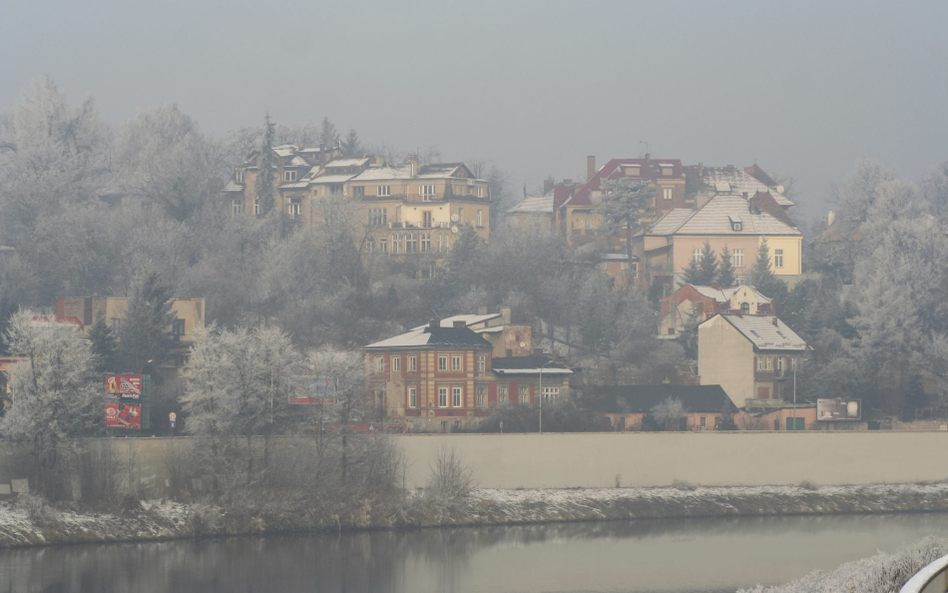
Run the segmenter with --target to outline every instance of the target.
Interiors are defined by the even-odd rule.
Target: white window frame
[[[392,371],[395,372],[399,372],[400,370],[400,356],[393,356],[391,362]]]
[[[483,197],[482,193],[483,189],[480,185],[476,189],[476,196],[479,197]]]
[[[413,387],[408,387],[408,402],[409,408],[417,408],[417,388]]]
[[[452,389],[452,407],[458,408],[462,406],[463,403],[462,398],[462,387],[458,386],[454,386]]]
[[[284,182],[295,182],[297,179],[297,170],[284,170]]]
[[[435,185],[431,184],[425,184],[419,186],[419,192],[421,195],[423,201],[428,202],[432,201],[432,199],[436,194]]]
[[[669,201],[673,199],[674,195],[673,188],[663,188],[663,199],[667,201]]]
[[[481,227],[485,225],[483,225],[482,214],[482,210],[478,209],[476,212],[476,223],[478,227]]]
[[[505,402],[509,401],[509,387],[498,387],[498,393],[497,400],[498,398],[498,403]]]
[[[555,404],[557,396],[559,395],[559,387],[544,387],[541,394],[544,403]]]
[[[524,404],[529,403],[529,387],[525,386],[520,386],[518,389],[518,399],[519,403]]]
[[[243,201],[240,199],[236,199],[232,201],[232,212],[234,216],[240,216],[243,211]]]
[[[301,202],[292,202],[287,204],[287,215],[295,217],[301,216],[302,212],[302,206]]]
[[[445,354],[438,357],[438,371],[447,371],[448,367],[448,358]]]
[[[703,249],[693,249],[692,258],[693,262],[699,263],[703,255]]]
[[[415,355],[412,355],[408,357],[408,368],[409,372],[415,372],[417,369],[417,359]]]
[[[452,356],[451,367],[451,371],[462,371],[462,357],[458,355],[454,355],[456,356]]]
[[[245,180],[245,175],[246,171],[241,169],[237,169],[236,171],[235,169],[235,181],[238,183],[243,184]]]
[[[784,256],[783,249],[774,249],[774,268],[784,268]]]
[[[388,242],[386,237],[380,237],[378,243],[378,249],[379,253],[388,253]]]
[[[446,408],[448,401],[448,389],[445,387],[438,387],[438,404],[440,408]]]
[[[486,374],[486,355],[478,355],[477,360],[477,370],[478,374]]]
[[[258,198],[254,198],[254,214],[256,215],[260,215],[261,213],[261,208],[260,203]]]
[[[744,249],[734,249],[731,255],[732,263],[732,267],[737,268],[744,268]]]
[[[487,388],[483,386],[479,386],[475,388],[476,392],[475,399],[475,407],[480,408],[486,407],[487,399]]]
[[[391,185],[378,185],[377,188],[377,196],[386,197],[391,195]]]
[[[421,240],[420,247],[420,252],[429,252],[431,249],[431,233],[420,233]]]
[[[377,357],[376,358],[376,372],[379,373],[383,373],[384,371],[384,356],[379,356]]]

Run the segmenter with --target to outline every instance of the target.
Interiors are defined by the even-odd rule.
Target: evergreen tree
[[[689,264],[688,268],[685,269],[684,274],[684,284],[694,284],[692,285],[700,284],[699,280],[701,276],[698,260],[692,257]]]
[[[255,194],[260,206],[261,215],[267,215],[275,206],[275,178],[274,169],[276,165],[274,157],[273,148],[275,133],[275,126],[267,112],[265,119],[265,134],[258,162],[258,172],[255,185]]]
[[[95,359],[95,372],[102,373],[109,371],[116,371],[118,347],[116,337],[114,336],[110,327],[105,322],[101,317],[91,328],[88,336]]]
[[[616,233],[624,230],[627,254],[630,262],[634,261],[633,250],[633,234],[642,227],[641,220],[651,212],[650,201],[655,195],[656,191],[650,184],[626,178],[613,180],[609,179],[603,181],[601,185],[602,194],[599,211],[603,218],[601,230],[607,233]],[[632,283],[632,266],[628,270],[630,287]]]
[[[766,239],[764,239],[758,251],[758,254],[751,272],[749,279],[750,284],[763,294],[779,302],[783,300],[787,295],[789,291],[785,283],[781,280],[777,278],[772,269],[770,261],[770,252]]]
[[[346,137],[340,144],[340,149],[343,155],[347,157],[354,157],[361,156],[363,152],[363,147],[356,131],[351,127]]]
[[[175,317],[172,311],[172,301],[170,290],[161,284],[158,274],[150,274],[138,283],[128,303],[124,320],[119,333],[124,370],[139,373],[149,373],[166,359],[175,345],[170,332]]]
[[[334,124],[326,117],[324,117],[321,125],[320,140],[320,144],[329,149],[336,147],[340,141],[340,137]]]
[[[716,280],[721,287],[728,287],[736,285],[736,280],[731,255],[731,253],[726,244],[720,256],[720,262],[718,268]]]
[[[717,274],[718,265],[716,256],[708,241],[706,240],[698,266],[700,273],[700,284],[707,285],[714,281]]]

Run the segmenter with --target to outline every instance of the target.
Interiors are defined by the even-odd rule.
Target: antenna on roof
[[[648,141],[640,141],[640,144],[644,144],[645,146],[645,156],[646,160],[648,159],[650,155],[649,150],[649,145]]]

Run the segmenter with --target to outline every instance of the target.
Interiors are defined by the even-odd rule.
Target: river
[[[706,593],[731,592],[748,585],[784,583],[816,569],[831,569],[843,563],[897,548],[930,534],[948,534],[948,514],[897,514],[866,516],[791,517],[584,523],[388,532],[224,538],[206,540],[70,546],[8,550],[0,552],[0,591],[82,593],[151,593],[328,592],[457,593],[492,592],[531,593],[543,592]]]

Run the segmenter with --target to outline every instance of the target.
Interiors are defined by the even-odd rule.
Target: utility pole
[[[540,368],[539,379],[539,434],[542,434],[542,419],[543,395],[542,383],[543,371],[545,367],[553,362],[552,360],[545,362]]]

